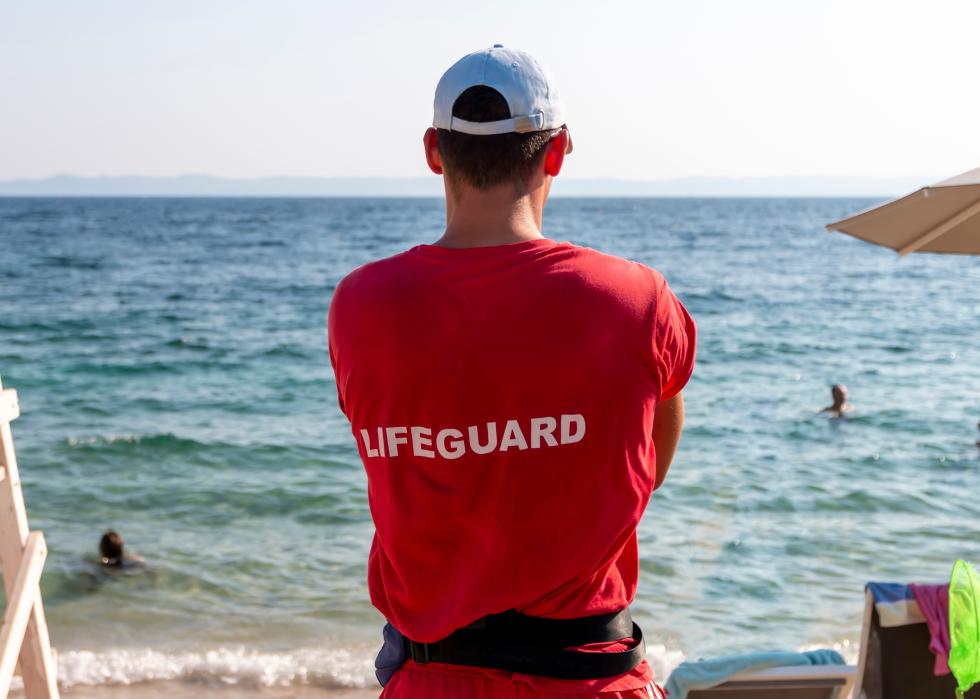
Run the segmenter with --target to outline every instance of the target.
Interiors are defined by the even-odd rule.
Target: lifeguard
[[[423,136],[424,155],[431,171],[444,177],[447,227],[439,240],[355,269],[336,287],[329,314],[329,344],[340,406],[349,420],[367,474],[369,498],[376,531],[367,567],[371,601],[387,620],[377,671],[385,699],[422,698],[513,699],[520,697],[637,699],[663,696],[645,659],[642,633],[629,614],[639,575],[636,529],[653,491],[663,482],[680,436],[683,414],[682,390],[694,370],[695,324],[660,274],[647,266],[544,237],[541,223],[545,202],[572,144],[555,86],[531,55],[497,45],[462,58],[445,73],[436,89],[433,125]],[[623,116],[612,110],[610,126],[623,129]]]

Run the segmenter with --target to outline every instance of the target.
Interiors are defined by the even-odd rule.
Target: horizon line
[[[79,179],[86,180],[109,179],[180,179],[195,178],[224,180],[237,182],[255,180],[283,179],[346,180],[434,180],[440,176],[433,175],[317,175],[276,174],[268,175],[221,175],[197,172],[182,172],[174,174],[80,174],[61,172],[53,174],[40,176],[28,176],[0,178],[0,185],[16,182],[37,182],[55,179]],[[559,176],[555,180],[572,181],[600,181],[642,183],[660,183],[687,180],[762,180],[805,179],[863,180],[891,181],[896,180],[914,180],[931,183],[935,178],[923,177],[915,175],[859,175],[837,174],[777,174],[755,175],[725,175],[697,174],[650,178],[631,178],[607,176]]]
[[[160,175],[104,175],[94,176],[62,174],[30,179],[0,180],[0,196],[115,197],[356,197],[441,198],[444,194],[442,178],[437,176],[325,176],[291,175],[251,177],[228,177],[204,174]],[[641,180],[605,177],[557,177],[552,188],[552,196],[585,198],[716,197],[788,198],[797,197],[821,198],[842,197],[889,197],[915,190],[931,180],[917,177],[881,177],[818,175],[786,175],[782,176],[694,176]]]

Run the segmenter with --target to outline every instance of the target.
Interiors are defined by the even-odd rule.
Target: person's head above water
[[[834,384],[831,389],[834,409],[838,409],[846,404],[848,395],[847,388],[842,384]]]
[[[434,173],[443,175],[447,201],[447,230],[442,242],[448,245],[455,239],[474,237],[483,229],[483,245],[540,237],[541,212],[550,191],[551,179],[559,174],[565,157],[573,148],[556,88],[536,60],[526,52],[495,46],[465,56],[447,70],[436,87],[433,123],[423,138],[427,164]],[[502,230],[494,241],[493,230]]]
[[[842,417],[846,413],[853,412],[853,407],[847,402],[848,396],[847,387],[842,384],[834,384],[831,389],[833,404],[821,410],[820,413],[828,413],[834,418]]]
[[[101,564],[109,566],[122,564],[124,556],[124,544],[123,539],[118,533],[113,530],[109,530],[102,535],[99,545],[101,557]]]

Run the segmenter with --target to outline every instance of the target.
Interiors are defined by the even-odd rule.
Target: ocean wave
[[[376,686],[373,662],[375,648],[299,649],[280,653],[241,648],[222,647],[194,652],[166,652],[154,649],[114,649],[102,651],[75,650],[57,653],[59,684],[65,689],[78,686],[119,685],[153,682],[182,682],[256,688],[314,686],[326,689],[362,689]],[[687,659],[684,651],[659,643],[647,645],[647,658],[655,678],[664,683],[675,668]],[[842,654],[848,662],[854,662],[858,654],[858,645],[848,640],[809,644],[799,649],[833,648]]]
[[[191,439],[179,437],[171,433],[163,433],[150,435],[128,434],[113,434],[78,437],[69,437],[64,440],[64,444],[71,448],[85,448],[114,446],[121,448],[140,446],[178,452],[205,448],[209,446],[225,446],[221,444],[214,444],[210,445]]]
[[[206,339],[196,338],[181,336],[182,337],[171,339],[163,344],[169,348],[186,350],[209,351],[213,349]]]
[[[313,686],[329,689],[356,689],[376,686],[373,662],[375,648],[298,649],[279,653],[253,649],[223,647],[195,652],[167,652],[154,649],[112,649],[101,651],[75,650],[58,653],[57,660],[60,687],[108,685],[128,685],[147,682],[175,681],[257,688],[301,686]],[[668,648],[662,644],[648,644],[647,657],[655,676],[665,681],[673,669],[686,659],[682,650]]]
[[[59,683],[65,688],[82,685],[127,685],[144,682],[175,681],[244,686],[252,688],[309,685],[327,688],[365,688],[375,682],[373,674],[373,652],[366,649],[302,649],[279,653],[242,648],[217,648],[195,652],[166,652],[154,649],[114,649],[102,651],[73,650],[57,654]]]
[[[102,258],[94,257],[85,258],[85,257],[69,255],[49,255],[40,259],[40,262],[46,266],[60,268],[65,268],[89,270],[97,270],[102,269],[105,263]]]
[[[256,442],[235,442],[215,439],[206,441],[177,435],[171,432],[155,433],[132,433],[84,435],[69,436],[59,441],[57,447],[66,453],[74,454],[81,453],[106,456],[113,455],[149,457],[194,456],[212,465],[223,466],[233,465],[239,467],[258,464],[262,466],[272,460],[282,463],[288,459],[293,459],[290,463],[334,469],[360,472],[360,463],[352,449],[345,445]]]
[[[194,360],[184,359],[179,362],[159,360],[148,361],[114,362],[105,361],[97,363],[93,362],[80,362],[69,367],[69,374],[97,377],[140,377],[150,375],[181,375],[200,370],[215,371],[213,370],[230,371],[245,368],[243,363],[235,361],[218,361],[226,352],[218,350],[206,350],[215,356]]]

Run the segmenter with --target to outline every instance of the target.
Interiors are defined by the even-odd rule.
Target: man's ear
[[[566,153],[570,152],[570,135],[566,128],[562,128],[557,135],[550,140],[546,147],[547,151],[545,157],[544,170],[546,174],[553,177],[558,176],[562,166]]]
[[[438,134],[435,128],[429,127],[424,134],[423,141],[427,165],[434,174],[441,175],[443,171],[440,154],[438,148]]]

